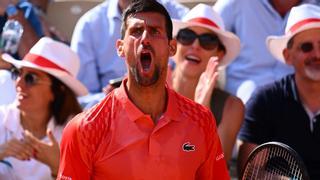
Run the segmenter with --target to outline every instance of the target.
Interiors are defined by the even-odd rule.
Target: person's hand
[[[20,160],[30,160],[30,159],[33,155],[33,148],[27,143],[23,140],[19,140],[15,138],[13,138],[11,139],[5,143],[0,145],[0,160],[1,160],[7,157],[13,157]]]
[[[32,135],[32,133],[26,130],[24,131],[24,135],[25,141],[26,141],[31,144],[31,145],[34,149],[33,158],[49,166],[52,174],[57,174],[59,166],[60,151],[58,142],[57,141],[52,133],[51,129],[47,130],[47,135],[50,141],[49,143],[46,143],[39,140],[39,139]]]
[[[211,57],[209,61],[205,71],[201,74],[199,81],[196,88],[195,95],[195,102],[196,102],[203,105],[207,107],[210,107],[210,101],[212,94],[212,92],[215,86],[217,78],[218,78],[218,63],[219,65],[218,58],[216,57]]]
[[[4,15],[7,7],[9,4],[14,4],[14,6],[17,2],[17,0],[0,0],[0,16]]]

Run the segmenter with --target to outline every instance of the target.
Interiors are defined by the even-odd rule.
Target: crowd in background
[[[172,38],[176,44],[168,49],[176,54],[169,57],[166,73],[166,88],[172,89],[179,94],[203,106],[212,113],[223,151],[227,166],[233,179],[240,177],[250,152],[260,144],[271,141],[278,141],[290,145],[300,154],[306,164],[311,179],[319,179],[320,159],[316,153],[320,150],[320,4],[318,0],[217,0],[213,6],[200,3],[190,8],[177,1],[169,0],[157,0],[166,8],[173,22]],[[63,29],[57,29],[46,20],[46,15],[50,0],[1,0],[0,7],[0,99],[0,179],[14,178],[45,179],[59,178],[60,144],[64,128],[78,113],[87,112],[91,116],[93,111],[105,101],[105,97],[116,96],[115,90],[125,86],[132,67],[123,59],[125,51],[118,41],[125,39],[127,25],[124,21],[123,14],[134,0],[106,0],[84,14],[77,22],[70,43],[63,35]],[[15,40],[5,38],[7,22],[15,23],[21,34],[15,34]],[[5,48],[7,43],[17,43],[18,47]],[[297,131],[301,132],[301,141],[297,141]],[[147,68],[148,64],[146,59],[141,66]]]

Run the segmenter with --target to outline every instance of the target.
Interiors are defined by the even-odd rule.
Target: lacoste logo
[[[195,151],[195,145],[191,145],[190,142],[187,142],[183,144],[182,147],[183,151],[187,152],[194,151]]]

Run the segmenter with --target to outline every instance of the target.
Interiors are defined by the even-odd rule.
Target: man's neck
[[[167,104],[167,99],[168,97],[164,82],[159,82],[156,84],[149,87],[143,87],[139,85],[134,81],[133,82],[128,79],[128,81],[125,86],[128,96],[133,103],[144,113],[150,115],[156,125],[163,112],[164,113],[165,112]]]
[[[291,10],[291,8],[297,5],[302,1],[300,0],[270,0],[270,2],[274,9],[283,17]]]
[[[301,101],[314,113],[320,110],[320,82],[317,82],[304,79],[300,78],[296,76],[295,80],[296,82],[297,87],[299,96]]]

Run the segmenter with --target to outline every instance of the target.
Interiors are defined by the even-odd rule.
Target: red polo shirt
[[[215,179],[220,180],[229,179],[228,172],[224,158],[214,119],[210,111],[202,106],[188,99],[183,97],[172,90],[167,88],[168,96],[168,102],[166,111],[155,126],[150,116],[141,112],[129,99],[124,88],[125,80],[121,87],[113,91],[103,100],[93,108],[75,117],[67,126],[64,131],[61,146],[61,150],[60,167],[58,175],[58,179],[64,180],[70,178],[78,180],[87,179],[142,180],[174,180]]]

